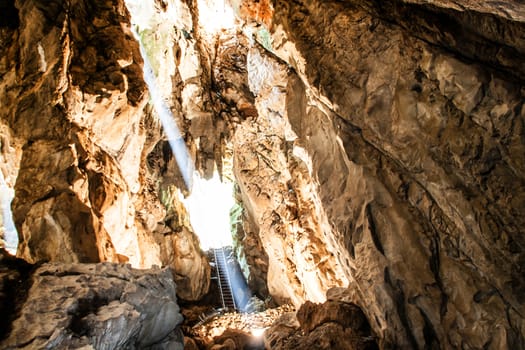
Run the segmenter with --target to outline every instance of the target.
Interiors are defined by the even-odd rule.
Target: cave
[[[0,315],[0,349],[525,349],[525,44],[525,7],[522,1],[423,0],[0,0]]]

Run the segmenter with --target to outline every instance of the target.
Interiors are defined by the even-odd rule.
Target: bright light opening
[[[2,233],[4,248],[12,255],[16,255],[18,245],[19,241],[17,232],[13,221],[11,209],[11,202],[14,196],[14,190],[8,187],[4,179],[3,173],[0,170],[0,229]]]
[[[210,0],[199,0],[197,1],[199,13],[199,24],[207,33],[212,35],[224,29],[230,29],[236,27],[236,17],[233,9],[227,2],[227,0],[218,0],[214,1]]]
[[[183,199],[183,203],[188,211],[192,227],[200,239],[202,249],[206,251],[212,248],[218,248],[232,245],[232,241],[230,219],[230,210],[233,206],[235,202],[233,196],[233,183],[229,182],[221,182],[218,174],[214,172],[214,176],[209,180],[203,179],[197,173],[193,177],[193,185],[191,193],[187,198]]]
[[[191,18],[190,12],[185,10],[185,6],[169,4],[166,12],[158,11],[152,3],[138,0],[125,0],[132,16],[133,30],[136,38],[140,45],[141,54],[144,60],[144,78],[151,96],[151,101],[162,125],[187,188],[191,194],[183,202],[189,214],[190,221],[195,233],[199,236],[203,250],[232,245],[230,221],[230,209],[234,206],[233,191],[233,184],[229,182],[221,182],[217,173],[211,180],[202,179],[194,170],[193,160],[189,153],[179,128],[160,87],[151,62],[154,57],[149,57],[145,47],[137,30],[156,29],[165,21],[171,23],[175,26],[188,29],[189,23],[179,23],[181,17]],[[236,21],[233,9],[227,4],[227,0],[197,0],[199,23],[203,30],[210,35],[214,35],[221,30],[235,27]]]
[[[252,328],[250,331],[253,336],[255,337],[259,337],[263,336],[266,329],[267,328]]]

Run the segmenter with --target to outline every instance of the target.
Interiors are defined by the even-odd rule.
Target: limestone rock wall
[[[42,259],[74,262],[130,260],[136,267],[160,262],[156,259],[147,262],[143,250],[149,250],[148,241],[139,247],[134,215],[133,196],[140,191],[139,176],[140,160],[144,135],[139,126],[147,96],[141,76],[141,59],[127,24],[127,12],[122,2],[110,2],[93,5],[81,2],[67,3],[53,2],[49,3],[27,2],[16,3],[20,20],[16,43],[18,62],[11,62],[2,80],[4,87],[2,91],[9,107],[3,110],[2,120],[7,122],[13,134],[14,144],[18,144],[21,149],[20,163],[11,165],[19,170],[15,186],[16,195],[13,205],[14,218],[21,238],[19,254],[30,262]]]
[[[519,1],[479,2],[467,0],[317,1],[234,1],[235,9],[246,20],[242,31],[234,27],[210,28],[202,16],[214,2],[151,1],[153,12],[161,15],[141,32],[152,49],[168,46],[154,57],[164,95],[201,174],[207,178],[231,156],[244,212],[244,252],[257,288],[281,302],[324,301],[329,288],[344,290],[332,301],[359,304],[382,348],[525,348],[524,210],[525,206],[524,65],[525,14]],[[20,255],[30,262],[42,259],[72,263],[106,261],[129,262],[136,266],[169,265],[177,270],[175,278],[185,291],[184,298],[197,299],[209,288],[209,270],[179,202],[180,174],[152,111],[141,73],[142,60],[130,29],[128,13],[122,1],[31,1],[2,2],[19,20],[0,21],[0,124],[2,171],[7,184],[15,187],[14,218],[21,237]]]
[[[305,349],[309,348],[324,349],[354,349],[373,350],[378,349],[376,341],[371,333],[369,324],[360,308],[353,304],[338,300],[329,300],[322,304],[316,304],[309,301],[305,302],[295,314],[291,313],[283,314],[265,334],[264,342],[267,349],[294,349],[298,348]]]
[[[149,94],[143,79],[143,61],[131,28],[129,12],[122,0],[110,0],[93,3],[85,1],[11,1],[10,8],[18,21],[0,24],[2,59],[0,66],[0,94],[2,102],[0,117],[2,144],[2,171],[7,184],[16,190],[12,208],[20,239],[18,255],[28,261],[85,262],[107,261],[129,263],[136,267],[171,266],[182,282],[179,291],[185,299],[197,299],[208,292],[210,269],[190,225],[186,224],[183,235],[177,235],[178,225],[169,225],[172,215],[186,216],[185,212],[173,212],[173,208],[181,205],[175,190],[182,188],[179,174],[161,128],[148,101]],[[172,64],[166,67],[166,79],[177,78],[172,53]],[[173,108],[180,111],[180,105],[172,103]],[[187,268],[187,261],[191,259],[192,269]]]
[[[158,249],[159,257],[163,264],[171,266],[175,272],[175,280],[178,286],[178,296],[186,300],[197,300],[209,291],[211,269],[206,256],[201,250],[199,240],[190,224],[189,215],[182,203],[182,196],[190,192],[181,174],[180,165],[186,163],[190,166],[190,177],[193,169],[193,161],[198,159],[199,150],[193,134],[189,133],[193,113],[200,114],[199,96],[203,94],[200,79],[202,72],[195,39],[190,36],[194,21],[189,7],[182,1],[151,2],[135,1],[126,1],[130,11],[132,24],[140,39],[155,76],[156,87],[179,129],[181,137],[187,139],[187,146],[191,159],[183,160],[181,164],[176,159],[165,134],[161,130],[161,125],[153,110],[151,115],[146,115],[144,129],[148,134],[144,147],[146,182],[154,195],[147,194],[141,202],[142,207],[140,211],[142,217],[147,223],[147,231],[151,233]],[[151,213],[158,212],[159,199],[162,210],[160,217],[152,217]]]
[[[247,72],[250,89],[256,97],[255,103],[258,113],[256,118],[246,120],[237,128],[233,139],[235,172],[246,209],[258,228],[259,237],[268,257],[267,285],[270,293],[279,303],[290,302],[299,305],[306,300],[323,301],[327,288],[346,285],[348,281],[337,260],[338,244],[325,236],[332,231],[320,205],[315,186],[310,176],[307,165],[301,158],[301,149],[292,147],[296,138],[287,119],[286,102],[286,95],[288,71],[286,66],[264,53],[262,47],[255,46],[247,54],[248,67]]]
[[[525,116],[521,61],[524,23],[522,8],[512,2],[505,13],[496,5],[481,5],[468,2],[393,2],[277,1],[273,4],[272,50],[293,68],[286,87],[286,114],[296,138],[292,149],[304,148],[311,161],[310,175],[317,186],[321,204],[331,226],[320,242],[333,240],[345,248],[338,251],[337,262],[349,282],[348,289],[367,315],[383,346],[423,347],[524,348],[523,265],[524,261],[522,212],[525,205],[523,124]],[[299,263],[303,256],[290,257],[281,268]],[[264,247],[274,246],[262,230],[261,236]],[[271,197],[286,191],[274,189],[266,196]],[[301,294],[300,290],[289,290],[284,293]]]

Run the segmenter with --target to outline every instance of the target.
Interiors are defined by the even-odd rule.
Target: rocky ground
[[[231,312],[218,313],[200,322],[187,331],[185,340],[186,348],[193,349],[208,349],[212,350],[227,349],[279,349],[283,350],[300,349],[350,349],[369,350],[378,349],[376,338],[373,334],[369,324],[359,307],[351,303],[343,301],[330,300],[321,304],[307,302],[296,311],[292,305],[285,305],[260,312],[247,314],[243,313]]]
[[[279,307],[265,310],[260,312],[254,313],[224,312],[218,312],[208,317],[191,328],[190,334],[201,343],[207,344],[222,343],[234,333],[238,335],[244,334],[246,339],[255,338],[262,339],[263,331],[272,326],[275,321],[280,318],[283,314],[295,311],[292,305],[284,305]]]
[[[0,304],[2,314],[9,315],[0,322],[0,347],[8,349],[76,348],[95,349],[204,349],[208,350],[231,349],[257,350],[262,349],[377,349],[376,339],[365,316],[359,307],[341,298],[342,293],[332,293],[328,301],[322,304],[306,303],[296,311],[291,304],[252,313],[242,313],[225,310],[215,310],[208,305],[179,308],[176,296],[176,288],[171,271],[164,269],[136,270],[127,265],[111,263],[87,264],[71,264],[47,263],[32,265],[9,255],[2,250],[0,256]]]

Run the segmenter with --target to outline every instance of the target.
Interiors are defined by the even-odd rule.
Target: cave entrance
[[[254,306],[250,303],[252,295],[235,253],[233,241],[234,228],[239,216],[239,207],[234,198],[234,182],[227,176],[223,176],[224,180],[215,172],[211,179],[204,179],[198,175],[194,175],[191,194],[182,200],[188,212],[192,228],[199,238],[202,249],[207,252],[212,268],[212,275],[220,301],[217,306],[224,309],[232,309],[244,312],[252,311]],[[226,172],[231,172],[229,168]]]
[[[189,50],[193,44],[192,34],[198,27],[200,34],[212,43],[222,30],[234,28],[238,23],[229,0],[199,0],[195,1],[198,17],[197,21],[193,18],[189,7],[182,3],[178,4],[171,2],[148,2],[137,0],[125,0],[131,15],[132,26],[144,63],[144,79],[150,93],[151,102],[160,121],[189,194],[182,201],[189,215],[189,220],[194,231],[199,238],[201,249],[208,252],[222,300],[222,307],[226,308],[225,294],[231,293],[233,308],[239,311],[245,311],[252,294],[240,267],[233,247],[232,228],[242,211],[234,199],[234,184],[231,159],[223,159],[222,169],[222,179],[216,171],[211,178],[205,179],[195,170],[194,161],[187,148],[178,124],[182,119],[173,114],[172,101],[174,91],[171,80],[164,78],[175,74],[173,63],[179,60],[171,55],[172,49],[182,33],[185,38],[182,47]],[[194,70],[193,64],[177,68],[179,76],[194,79],[201,75],[200,69]]]
[[[14,190],[6,184],[2,171],[0,171],[0,236],[4,249],[12,255],[16,255],[19,240],[17,231],[14,224],[11,209],[11,202],[14,197]]]
[[[233,183],[227,180],[221,181],[219,175],[215,172],[213,177],[209,180],[201,178],[198,174],[193,176],[193,181],[191,194],[182,200],[189,214],[191,224],[195,232],[199,237],[202,249],[207,251],[213,248],[219,248],[232,245],[232,241],[230,217],[230,210],[235,204],[233,196]]]

